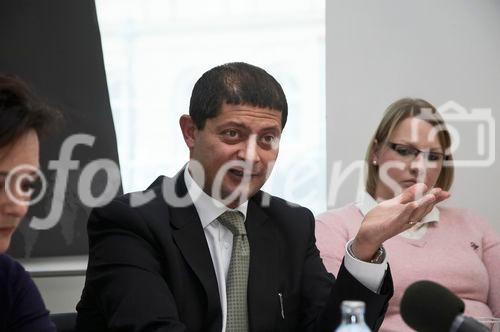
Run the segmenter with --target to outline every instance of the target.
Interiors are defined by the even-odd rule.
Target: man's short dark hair
[[[0,148],[7,146],[32,129],[35,130],[39,138],[45,136],[50,128],[61,119],[61,115],[58,110],[50,107],[33,94],[27,84],[18,78],[14,76],[0,74]]]
[[[271,75],[261,68],[242,62],[234,62],[215,67],[204,73],[196,83],[193,89],[190,101],[189,113],[198,129],[203,129],[207,119],[216,117],[222,109],[223,103],[238,105],[249,105],[254,107],[267,108],[282,112],[282,128],[284,128],[287,118],[287,113],[288,109],[285,95],[281,86]]]

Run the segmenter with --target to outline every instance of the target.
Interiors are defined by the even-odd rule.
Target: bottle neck
[[[364,324],[364,309],[363,311],[359,310],[355,310],[353,311],[343,312],[342,315],[342,324],[347,325],[360,324]]]

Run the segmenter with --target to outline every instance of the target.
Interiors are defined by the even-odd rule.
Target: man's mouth
[[[248,172],[245,172],[245,170],[241,168],[232,168],[228,170],[228,174],[229,173],[237,177],[242,177],[245,175],[252,177],[258,176],[261,173],[257,172],[251,172],[253,173]]]

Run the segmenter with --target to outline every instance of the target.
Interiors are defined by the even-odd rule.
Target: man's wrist
[[[356,238],[346,247],[350,255],[359,260],[366,262],[378,264],[382,263],[385,259],[386,254],[382,244],[375,250],[368,250],[360,252],[359,250],[354,249]]]
[[[385,250],[383,246],[380,246],[377,251],[372,257],[370,260],[370,263],[379,264],[380,264],[385,260],[386,254]]]

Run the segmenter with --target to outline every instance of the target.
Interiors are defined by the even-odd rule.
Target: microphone
[[[424,280],[415,282],[407,288],[401,300],[400,307],[401,315],[406,324],[412,328],[420,332],[489,332],[488,328],[472,318],[463,315],[465,307],[464,302],[448,289],[434,282]]]

